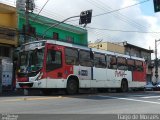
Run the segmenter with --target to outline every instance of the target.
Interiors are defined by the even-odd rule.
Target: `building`
[[[135,46],[137,45],[130,44],[125,41],[125,42],[122,43],[123,47],[124,45],[125,50],[125,54],[137,57],[139,57],[143,58],[148,61],[151,61],[151,53],[153,53],[153,50],[149,50],[141,47]]]
[[[60,23],[61,22],[42,16],[37,16],[36,14],[30,13],[29,16],[29,22],[28,31],[25,31],[26,26],[25,25],[26,21],[25,19],[25,15],[24,11],[22,12],[17,12],[16,8],[2,3],[0,3],[0,53],[0,58],[6,57],[11,59],[12,60],[16,63],[17,57],[18,49],[23,43],[42,39],[52,39],[71,43],[86,46],[88,46],[87,34],[87,30],[71,25],[63,23],[62,23],[57,26],[53,27],[46,32],[46,34],[44,34],[47,28],[48,29],[52,25]],[[14,72],[12,79],[10,76],[10,80],[12,83],[11,89],[12,87],[15,83],[15,77],[16,65],[17,64],[13,64],[13,74]],[[5,82],[0,78],[0,92],[1,92],[3,84],[1,83]],[[3,74],[1,68],[0,71],[0,76],[5,76],[1,74]],[[8,79],[9,75],[5,75]],[[0,69],[2,65],[3,64],[0,64]]]
[[[28,42],[37,40],[42,39],[53,39],[57,40],[71,43],[86,46],[88,46],[87,34],[87,30],[71,25],[63,23],[59,24],[60,25],[53,27],[49,27],[55,25],[59,23],[60,22],[49,18],[47,18],[43,16],[37,16],[36,14],[30,13],[29,18],[29,28],[28,32],[27,41],[25,41],[25,37],[26,37],[24,33],[25,33],[25,18],[24,13],[20,12],[19,11],[18,20],[18,24],[19,36],[19,40],[20,44],[25,43],[23,42]],[[50,28],[46,33],[45,31],[49,28]],[[36,20],[35,18],[36,16]]]
[[[150,82],[152,81],[153,72],[152,72],[154,67],[152,62],[151,59],[151,55],[154,51],[153,50],[149,50],[141,47],[135,46],[137,45],[130,44],[125,41],[124,43],[123,41],[123,45],[125,48],[125,54],[133,56],[140,57],[145,59],[147,64],[147,71],[146,69],[147,74],[146,72],[147,81]]]
[[[144,58],[147,64],[146,74],[147,82],[153,81],[152,80],[153,73],[152,70],[154,68],[153,64],[151,60],[151,53],[153,53],[153,50],[144,49],[144,48],[136,46],[137,45],[130,44],[125,41],[125,42],[116,43],[106,42],[92,43],[88,45],[88,46],[92,48],[96,48],[110,51],[119,53],[128,55],[137,57]]]
[[[125,53],[125,48],[121,45],[115,43],[107,42],[99,42],[95,43],[90,43],[88,46],[88,47],[93,48],[102,49],[103,50],[107,50],[113,52],[115,52],[123,54]]]
[[[13,53],[15,46],[16,48],[18,44],[17,41],[17,17],[16,8],[0,3],[0,19],[1,17],[0,22],[0,57],[7,57],[11,58],[13,57]]]
[[[16,9],[13,7],[0,3],[0,37],[0,93],[2,93],[2,90],[11,90],[13,85],[13,64],[12,62],[14,49],[18,46],[17,35],[17,16]]]
[[[36,14],[30,13],[29,16],[29,24],[30,22],[29,30],[27,36],[23,33],[25,33],[25,17],[24,12],[17,12],[16,8],[12,6],[7,5],[2,3],[0,3],[0,50],[0,57],[6,57],[13,58],[13,53],[15,49],[16,48],[25,42],[28,42],[41,39],[43,38],[43,35],[46,29],[55,24],[59,23],[60,22],[43,16],[37,16]],[[44,38],[45,39],[56,39],[61,41],[68,42],[81,45],[86,46],[88,45],[87,34],[87,30],[71,25],[63,23],[59,25],[50,29],[49,29]]]

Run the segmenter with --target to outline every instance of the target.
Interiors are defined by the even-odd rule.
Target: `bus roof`
[[[90,48],[83,46],[70,43],[58,41],[56,40],[46,40],[46,43],[48,43],[60,45],[68,47],[72,47],[80,49],[89,50],[90,50]]]
[[[128,55],[118,53],[104,50],[99,49],[95,48],[90,48],[83,46],[70,43],[62,42],[63,41],[51,40],[38,40],[40,41],[35,41],[23,44],[23,46],[29,45],[32,44],[32,46],[35,42],[35,44],[38,43],[43,43],[41,42],[46,43],[55,44],[64,46],[69,47],[77,48],[77,49],[92,50],[94,52],[96,52],[106,54],[118,56],[123,57],[130,59],[134,59],[138,60],[145,61],[144,58],[141,58]]]

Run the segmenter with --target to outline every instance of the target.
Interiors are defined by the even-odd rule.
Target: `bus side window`
[[[136,60],[135,63],[136,67],[135,68],[136,71],[143,72],[143,62],[138,60]]]
[[[106,59],[104,54],[96,53],[94,53],[94,63],[95,67],[100,68],[106,68]]]
[[[132,59],[127,59],[128,71],[134,71],[135,69],[135,61]]]
[[[65,60],[66,64],[71,65],[79,65],[78,52],[78,50],[77,49],[69,48],[65,48],[65,57],[66,59]]]
[[[51,50],[48,50],[47,57],[46,69],[47,71],[51,71],[62,67],[62,58],[61,54],[63,54],[59,51]]]
[[[79,59],[80,65],[90,67],[94,66],[93,65],[93,61],[91,57],[92,57],[90,51],[82,50],[80,50],[79,53]]]
[[[122,57],[117,57],[117,66],[119,70],[127,70],[127,65],[126,58]]]
[[[108,69],[117,69],[117,63],[116,56],[108,55],[107,56],[107,65]]]

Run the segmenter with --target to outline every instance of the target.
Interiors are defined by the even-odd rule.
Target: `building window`
[[[66,42],[73,43],[74,43],[74,37],[70,36],[66,36]]]
[[[0,56],[5,57],[10,57],[10,48],[5,46],[0,46]]]
[[[36,33],[36,28],[31,25],[29,25],[28,28],[27,34],[30,35],[34,35],[35,37]],[[22,33],[25,34],[26,28],[25,24],[24,26],[23,24]]]
[[[54,40],[58,40],[59,38],[59,33],[53,32],[53,38]]]

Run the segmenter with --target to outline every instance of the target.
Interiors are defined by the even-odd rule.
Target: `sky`
[[[62,21],[67,18],[73,16],[78,15],[83,11],[92,9],[93,13],[92,12],[93,16],[104,13],[123,8],[128,7],[126,8],[115,12],[111,12],[110,14],[107,14],[95,17],[92,17],[92,21],[90,25],[89,23],[85,29],[89,30],[88,31],[88,41],[91,42],[100,41],[107,42],[105,41],[114,42],[122,42],[126,41],[131,44],[147,49],[151,49],[154,50],[155,48],[155,38],[156,40],[160,39],[160,33],[153,33],[156,32],[160,32],[160,12],[158,13],[154,13],[153,2],[153,0],[98,0],[49,0],[49,1],[44,8],[40,14],[50,18],[52,18],[56,20]],[[36,13],[38,13],[47,0],[35,0],[36,7],[34,11]],[[76,19],[72,19],[67,21],[66,23],[71,24],[82,27],[84,27],[79,25],[79,21],[76,17]],[[15,4],[15,0],[0,0],[0,2],[4,2],[8,4]],[[160,42],[159,44],[158,53],[158,57],[160,57]],[[134,4],[136,4],[136,6],[129,7],[126,6],[130,6]],[[147,1],[142,4],[137,4],[137,3]],[[131,32],[126,32],[126,31],[130,31]],[[73,20],[75,21],[70,21]]]
[[[140,5],[140,9],[141,9],[143,14],[146,15],[151,16],[155,16],[153,15],[157,13],[154,13],[154,11],[153,0],[151,0],[145,3],[146,4],[142,4]],[[138,2],[139,0],[136,1]]]

